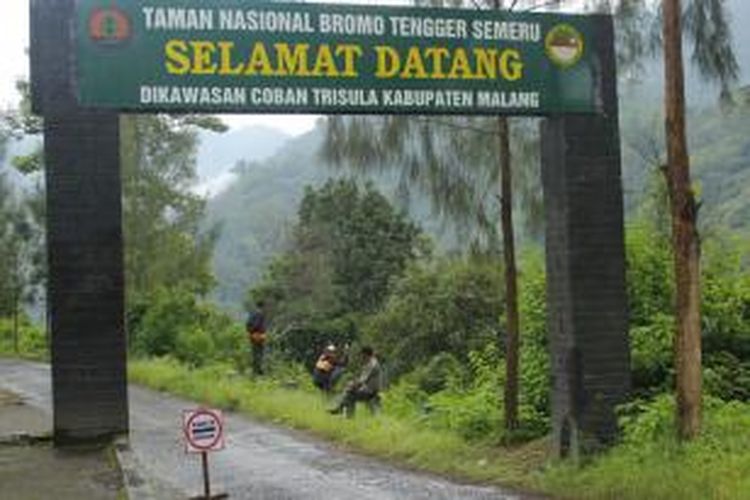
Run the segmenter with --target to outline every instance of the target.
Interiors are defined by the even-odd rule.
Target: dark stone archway
[[[32,91],[35,111],[45,117],[45,152],[48,214],[49,298],[51,319],[55,442],[61,444],[107,439],[128,432],[128,415],[124,295],[118,112],[93,110],[79,107],[75,86],[73,39],[74,0],[32,0]],[[593,16],[597,45],[593,46],[598,113],[546,117],[542,125],[543,188],[545,196],[549,326],[552,363],[552,406],[554,435],[558,454],[573,454],[594,450],[610,442],[618,434],[614,407],[625,400],[630,384],[624,264],[623,212],[614,49],[612,19],[608,16]]]

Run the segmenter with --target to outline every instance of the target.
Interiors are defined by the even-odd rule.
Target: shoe
[[[327,412],[332,415],[338,415],[342,413],[342,408],[339,407],[337,408],[328,409]]]

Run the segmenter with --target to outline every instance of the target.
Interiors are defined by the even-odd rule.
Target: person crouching
[[[337,361],[337,356],[336,347],[332,344],[327,346],[321,355],[317,359],[313,372],[313,381],[314,385],[324,392],[329,393],[333,387],[333,375],[336,369]]]
[[[379,361],[375,355],[374,350],[368,346],[364,346],[361,351],[364,363],[361,374],[354,381],[348,384],[338,405],[328,411],[332,414],[339,414],[343,412],[350,417],[354,415],[356,403],[360,401],[371,403],[379,400],[379,393],[381,389],[381,367]]]

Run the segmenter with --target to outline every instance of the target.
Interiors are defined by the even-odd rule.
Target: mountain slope
[[[246,166],[228,189],[210,200],[207,209],[207,222],[209,226],[219,225],[221,232],[214,254],[214,268],[218,281],[215,299],[230,310],[238,310],[249,286],[260,278],[263,268],[270,258],[281,249],[287,236],[305,185],[319,185],[326,177],[325,168],[314,158],[322,137],[316,132],[310,132],[288,142],[274,157],[263,163],[255,162]]]
[[[263,160],[273,155],[290,137],[281,131],[268,127],[258,125],[234,129],[220,134],[204,131],[199,134],[200,146],[197,158],[197,167],[198,175],[201,180],[211,179],[227,172],[240,160],[258,161]]]
[[[207,211],[207,225],[221,228],[214,254],[214,269],[218,282],[215,294],[216,301],[229,310],[239,310],[248,288],[259,279],[270,259],[282,250],[291,233],[298,207],[306,186],[321,186],[327,179],[349,175],[346,171],[333,169],[319,158],[318,152],[323,139],[324,131],[321,127],[290,141],[275,155],[267,161],[250,163],[237,171],[237,178],[226,190],[209,200]],[[444,224],[431,214],[430,204],[425,197],[411,194],[408,207],[403,207],[397,195],[397,181],[394,175],[381,174],[361,178],[362,182],[370,181],[396,205],[406,209],[414,220],[444,249],[457,247],[458,238],[455,229]]]

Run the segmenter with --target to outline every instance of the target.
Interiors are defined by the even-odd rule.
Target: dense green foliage
[[[747,401],[750,394],[750,308],[750,242],[719,232],[704,244],[703,275],[702,279],[703,347],[706,385],[705,390],[710,394],[726,400],[735,399]],[[630,306],[630,329],[634,388],[638,394],[646,396],[668,391],[672,384],[673,369],[672,356],[672,339],[674,328],[672,305],[673,279],[667,237],[647,221],[631,225],[628,231],[628,291]]]
[[[12,355],[41,360],[47,358],[47,340],[44,331],[37,325],[31,322],[27,316],[21,315],[17,324],[10,318],[0,318],[0,355]],[[18,342],[18,349],[16,352],[16,339]]]
[[[244,299],[248,288],[262,279],[265,268],[276,255],[283,250],[291,235],[291,228],[296,209],[303,195],[304,186],[319,186],[325,182],[326,172],[322,165],[309,155],[318,148],[318,138],[312,133],[294,139],[274,157],[263,163],[241,162],[235,170],[237,178],[226,190],[208,201],[205,227],[219,226],[221,230],[216,244],[213,267],[217,280],[217,287],[213,294],[216,301],[226,309],[235,312],[242,312]]]
[[[279,338],[278,346],[296,361],[307,362],[325,342],[351,340],[353,333],[351,316],[372,313],[385,300],[390,282],[401,275],[409,262],[416,258],[420,248],[420,230],[403,215],[395,210],[386,199],[370,185],[361,188],[355,181],[329,181],[318,189],[308,189],[302,201],[291,247],[271,264],[264,280],[251,290],[249,303],[260,298],[269,304],[272,319],[278,331],[286,331]],[[305,342],[300,345],[298,336],[304,336]]]
[[[471,260],[453,259],[442,259],[417,263],[410,267],[403,278],[394,282],[388,301],[378,313],[369,318],[363,332],[364,341],[375,346],[381,354],[388,359],[392,375],[400,375],[426,364],[434,357],[442,353],[448,353],[461,362],[466,362],[471,351],[479,350],[500,340],[499,319],[502,309],[502,276],[501,269],[496,260],[476,258]]]
[[[134,302],[140,296],[162,287],[182,287],[205,295],[213,284],[210,261],[214,237],[201,231],[200,226],[205,205],[204,200],[189,190],[196,178],[197,133],[202,128],[222,130],[222,124],[212,119],[191,117],[148,116],[136,117],[123,116],[121,120],[121,151],[123,167],[123,209],[127,295],[129,302]]]
[[[231,362],[240,369],[244,368],[246,361],[246,340],[243,330],[228,317],[213,306],[199,301],[191,290],[176,288],[160,288],[140,297],[138,303],[130,303],[128,320],[131,350],[136,354],[151,356],[173,355],[177,359],[191,366],[199,366],[217,361]]]
[[[25,307],[33,302],[40,292],[39,288],[44,279],[45,257],[43,246],[43,193],[38,190],[21,191],[9,182],[2,167],[5,159],[5,149],[12,132],[2,123],[4,117],[0,117],[0,318],[15,315],[22,315]]]
[[[330,165],[316,154],[323,141],[324,129],[319,126],[310,132],[290,140],[274,157],[262,162],[241,161],[234,169],[237,178],[227,189],[208,201],[204,228],[220,227],[213,260],[217,283],[212,298],[224,308],[234,313],[242,312],[246,290],[262,281],[267,268],[278,254],[283,253],[293,241],[297,208],[304,196],[306,187],[319,188],[330,179],[340,178],[342,174],[332,170]],[[400,189],[397,176],[371,171],[357,176],[363,183],[370,182],[395,206],[408,209],[410,215],[441,249],[463,249],[465,245],[455,225],[435,216],[428,199],[422,193]]]
[[[674,431],[674,400],[668,396],[662,396],[647,404],[636,404],[627,409],[630,413],[622,418],[624,435],[622,444],[582,468],[571,464],[560,464],[547,470],[540,480],[544,490],[556,492],[565,492],[566,496],[585,499],[611,498],[639,500],[644,498],[692,500],[715,499],[731,500],[748,498],[750,490],[750,453],[748,453],[750,420],[750,405],[738,402],[727,403],[708,397],[705,402],[705,430],[699,438],[687,444],[677,442]]]

